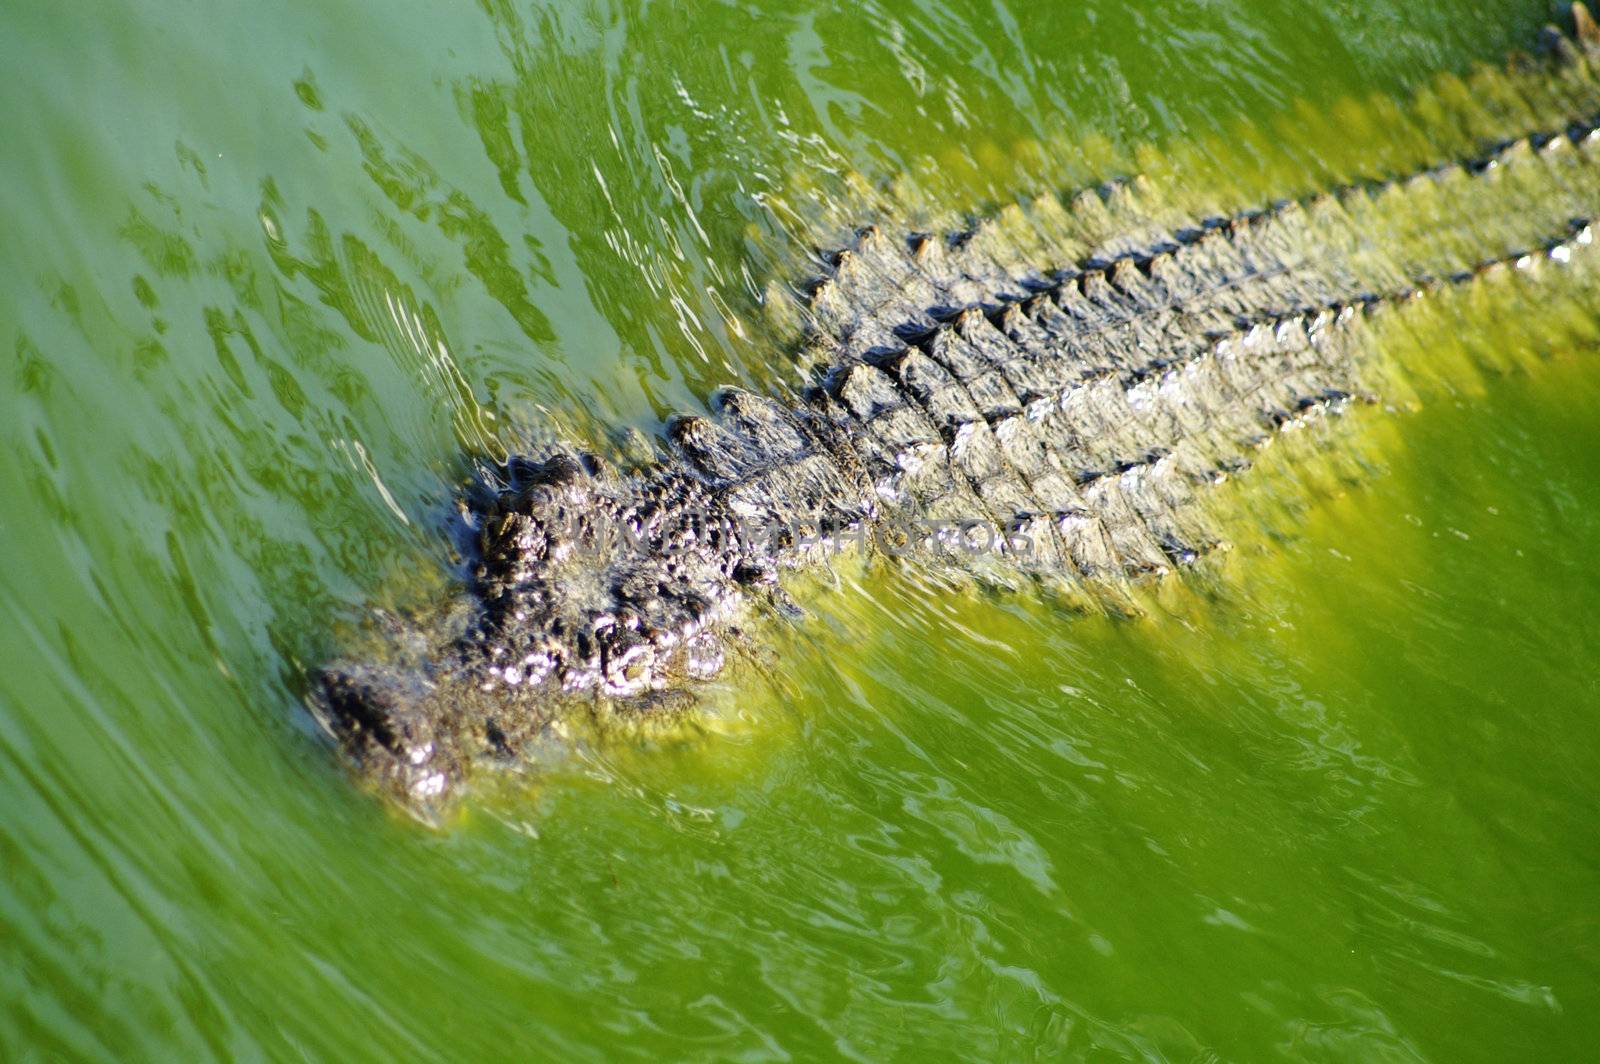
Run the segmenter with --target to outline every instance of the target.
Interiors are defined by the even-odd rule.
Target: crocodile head
[[[464,528],[470,562],[465,591],[470,614],[448,628],[390,620],[378,661],[335,661],[317,676],[311,701],[317,717],[370,781],[426,817],[446,804],[472,764],[524,761],[544,736],[564,733],[569,713],[601,698],[619,709],[643,711],[673,702],[671,693],[721,671],[726,626],[743,601],[746,584],[767,574],[752,567],[749,540],[715,486],[694,475],[659,468],[624,477],[591,456],[558,449],[539,458],[514,457],[466,500]]]
[[[476,597],[483,603],[489,674],[504,685],[536,687],[546,682],[565,692],[595,692],[622,700],[660,689],[682,675],[701,679],[721,661],[712,632],[739,605],[747,546],[743,531],[716,491],[699,479],[661,470],[638,477],[618,477],[593,456],[559,452],[541,461],[514,458],[506,470],[506,484],[477,513]]]

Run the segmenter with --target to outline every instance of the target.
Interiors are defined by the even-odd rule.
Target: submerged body
[[[1193,562],[1223,538],[1206,506],[1209,488],[1248,468],[1250,454],[1280,431],[1354,403],[1386,398],[1393,383],[1391,350],[1417,304],[1493,304],[1498,288],[1552,285],[1582,292],[1592,271],[1588,218],[1600,211],[1600,96],[1592,22],[1577,8],[1578,44],[1552,39],[1549,57],[1502,75],[1476,154],[1242,212],[1186,215],[1160,206],[1138,181],[1009,208],[953,237],[893,233],[887,221],[862,231],[796,305],[816,371],[812,387],[778,399],[733,389],[717,397],[715,415],[675,419],[658,463],[623,475],[596,456],[555,447],[513,460],[462,504],[472,563],[465,614],[452,632],[398,635],[380,661],[335,663],[322,673],[315,703],[325,722],[365,773],[418,808],[445,801],[478,764],[518,764],[597,696],[639,714],[720,669],[728,642],[752,613],[783,600],[784,573],[822,564],[838,549],[918,554],[999,581],[1026,574],[1078,604],[1116,606],[1119,586]]]

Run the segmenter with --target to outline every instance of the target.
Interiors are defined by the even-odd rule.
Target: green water
[[[730,379],[761,383],[789,372],[745,317],[784,226],[763,203],[851,167],[875,181],[911,171],[982,197],[1006,145],[1029,139],[1179,140],[1307,101],[1406,88],[1529,41],[1546,11],[1531,3],[1011,2],[427,4],[20,2],[0,13],[0,441],[0,1059],[760,1059],[1581,1060],[1600,1052],[1600,680],[1600,373],[1586,351],[1370,426],[1383,461],[1368,483],[1240,544],[1220,592],[1190,595],[1136,623],[1065,617],[1031,601],[934,594],[909,575],[877,570],[826,596],[721,698],[724,713],[700,740],[582,751],[524,792],[475,805],[442,832],[420,828],[353,788],[301,707],[304,674],[370,606],[437,580],[447,561],[437,522],[468,453],[493,454],[526,423],[655,427]]]

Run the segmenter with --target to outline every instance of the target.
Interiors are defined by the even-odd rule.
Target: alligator
[[[480,769],[525,764],[568,734],[563,722],[598,705],[643,718],[667,712],[723,667],[732,642],[764,614],[795,608],[785,587],[844,552],[918,556],[1000,584],[1029,582],[1086,608],[1119,609],[1122,588],[1194,565],[1221,543],[1206,498],[1278,435],[1403,388],[1394,352],[1428,353],[1412,319],[1420,306],[1492,313],[1515,291],[1536,309],[1549,291],[1571,292],[1569,341],[1593,343],[1581,295],[1595,270],[1590,214],[1600,202],[1600,29],[1578,3],[1565,33],[1547,28],[1539,52],[1462,82],[1453,108],[1439,96],[1411,101],[1426,127],[1419,159],[1440,142],[1474,149],[1247,208],[1175,218],[1139,177],[1006,205],[953,234],[903,233],[881,220],[819,260],[821,276],[794,293],[802,354],[817,363],[805,386],[777,396],[729,387],[714,397],[710,413],[671,419],[650,461],[624,471],[594,452],[551,442],[501,462],[460,495],[458,529],[469,546],[456,624],[429,632],[399,625],[379,640],[385,652],[336,660],[317,672],[309,702],[360,775],[416,812],[444,809]]]

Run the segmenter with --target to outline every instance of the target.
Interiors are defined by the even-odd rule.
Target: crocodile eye
[[[615,696],[626,697],[639,694],[649,687],[655,654],[654,648],[648,641],[630,634],[623,637],[618,643],[607,649],[605,665],[605,682],[609,692]]]
[[[561,487],[576,483],[585,476],[585,470],[574,457],[565,453],[558,453],[541,462],[522,456],[515,456],[507,462],[507,475],[513,491],[522,491],[539,486]]]

